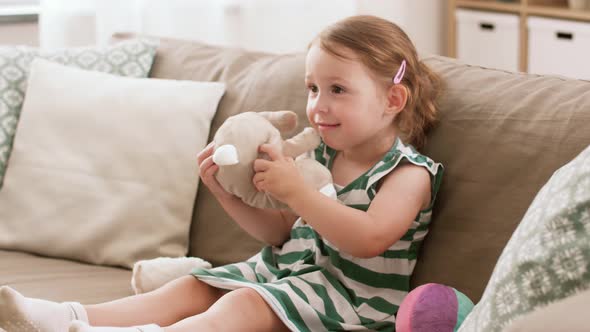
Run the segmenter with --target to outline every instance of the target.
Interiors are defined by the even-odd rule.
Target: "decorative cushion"
[[[467,318],[459,331],[499,331],[516,318],[535,309],[590,288],[590,146],[571,162],[557,170],[537,195],[501,255],[481,300]]]
[[[24,46],[0,46],[0,190],[9,158],[26,88],[30,65],[34,58],[39,57],[71,66],[115,74],[123,76],[140,77],[147,77],[151,67],[156,51],[157,43],[146,38],[130,40],[103,48],[91,47],[74,48],[51,52],[42,52],[36,48]]]
[[[48,256],[67,258],[97,264],[131,267],[135,261],[163,256],[175,257],[187,254],[190,221],[198,184],[198,167],[195,155],[206,146],[211,121],[224,90],[224,85],[220,83],[130,78],[68,67],[37,58],[32,65],[27,92],[10,162],[7,169],[4,186],[0,193],[0,249],[19,250]]]

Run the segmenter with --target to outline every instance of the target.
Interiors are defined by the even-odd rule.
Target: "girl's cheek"
[[[307,107],[306,111],[306,115],[308,120],[310,124],[314,125],[313,120],[313,112],[312,108],[308,107]]]

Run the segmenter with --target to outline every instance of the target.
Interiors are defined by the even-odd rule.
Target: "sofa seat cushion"
[[[26,296],[58,301],[76,301],[86,304],[98,303],[112,300],[133,294],[130,283],[131,277],[131,271],[124,269],[91,265],[60,259],[47,258],[19,252],[0,250],[0,285],[7,285],[17,290]]]

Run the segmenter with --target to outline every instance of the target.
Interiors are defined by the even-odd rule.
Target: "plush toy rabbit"
[[[286,206],[266,193],[257,191],[252,181],[254,175],[253,164],[255,159],[259,158],[258,147],[263,144],[271,144],[276,146],[283,155],[293,157],[298,168],[307,183],[330,196],[335,196],[331,173],[327,168],[306,154],[320,144],[320,138],[317,132],[312,128],[308,127],[290,139],[283,140],[282,136],[295,128],[297,124],[297,115],[291,111],[276,111],[274,112],[246,112],[235,115],[227,119],[218,130],[214,137],[215,149],[213,160],[219,167],[216,178],[225,190],[241,198],[246,204],[259,208],[286,208]]]

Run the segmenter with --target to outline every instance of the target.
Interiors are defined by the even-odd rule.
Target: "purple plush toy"
[[[396,332],[450,332],[457,331],[459,327],[467,315],[473,308],[473,302],[462,293],[451,287],[439,284],[430,283],[418,287],[411,291],[405,298],[401,304],[396,317]]]

